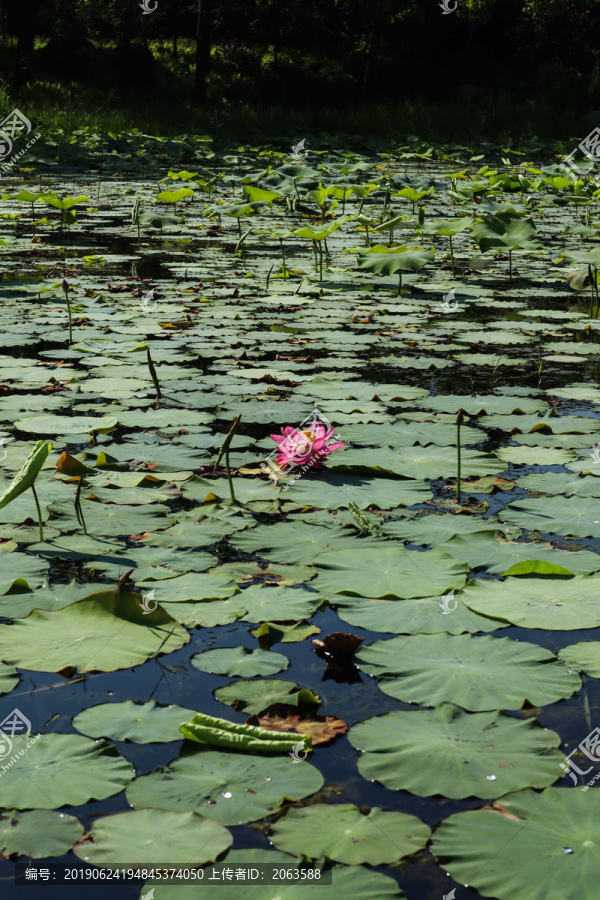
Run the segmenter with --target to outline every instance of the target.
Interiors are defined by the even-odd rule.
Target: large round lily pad
[[[501,900],[597,900],[600,877],[600,857],[598,853],[598,833],[600,829],[600,791],[587,791],[551,787],[540,793],[528,790],[506,796],[490,809],[474,810],[455,814],[446,819],[434,835],[432,850],[456,881],[469,884],[483,895]]]
[[[404,549],[397,543],[387,542],[376,548],[326,551],[316,556],[314,562],[318,575],[311,585],[324,594],[346,593],[375,598],[390,596],[406,598],[430,596],[463,587],[469,567],[444,553],[436,550],[419,552]]]
[[[600,641],[583,641],[563,648],[558,652],[559,656],[568,667],[581,671],[595,678],[600,678]]]
[[[332,597],[332,603],[341,619],[354,626],[377,632],[401,634],[429,634],[444,632],[451,634],[472,633],[483,631],[494,631],[504,627],[508,627],[508,623],[480,615],[464,605],[459,592],[452,592],[444,605],[443,597],[437,596],[399,600],[395,598],[359,598],[338,594]]]
[[[472,579],[461,594],[462,601],[470,608],[481,614],[506,621],[523,627],[556,630],[569,630],[593,628],[600,625],[600,610],[598,606],[598,595],[600,588],[600,578],[596,576],[578,576],[571,578],[549,578],[529,576],[525,578],[512,577],[502,582],[489,579]]]
[[[146,865],[169,864],[201,865],[214,860],[231,845],[233,838],[226,828],[193,812],[170,812],[154,809],[140,809],[103,817],[95,820],[89,834],[91,841],[78,844],[74,851],[79,858],[94,865],[112,868],[122,864]]]
[[[84,829],[78,819],[67,814],[43,809],[32,810],[23,812],[9,809],[4,811],[0,819],[0,851],[2,855],[8,857],[14,854],[36,858],[62,857],[70,849],[83,833]]]
[[[227,825],[236,825],[258,820],[277,811],[286,799],[299,801],[322,788],[324,780],[320,772],[306,761],[295,765],[289,757],[274,758],[211,750],[203,750],[176,760],[168,768],[160,768],[148,775],[138,777],[131,783],[127,792],[127,799],[136,808],[146,807],[180,812],[193,810],[202,815]]]
[[[65,608],[52,612],[34,610],[27,618],[17,620],[10,626],[0,625],[0,658],[20,668],[49,672],[87,672],[112,671],[141,664],[152,656],[178,649],[189,641],[188,632],[159,607],[146,616],[140,607],[141,595],[124,591],[105,591],[94,594]]]
[[[571,672],[550,652],[534,644],[486,635],[450,635],[440,633],[426,635],[400,636],[361,647],[356,658],[361,669],[375,676],[379,686],[385,693],[402,700],[433,707],[449,700],[468,710],[520,709],[527,700],[532,706],[543,706],[572,695],[581,685],[578,674]]]
[[[301,854],[307,858],[316,859],[325,856],[332,860],[349,865],[392,863],[423,848],[429,839],[431,830],[416,817],[399,812],[387,812],[379,808],[373,808],[365,815],[353,804],[337,805],[321,803],[298,809],[292,808],[272,826],[271,833],[274,846],[290,854]]]
[[[394,711],[381,716],[367,719],[351,728],[348,734],[349,742],[363,752],[357,767],[366,779],[379,781],[387,787],[426,796],[440,795],[452,798],[477,797],[497,797],[509,791],[529,787],[545,787],[562,777],[560,765],[565,756],[556,749],[560,744],[560,737],[554,732],[541,728],[535,719],[520,720],[497,711],[471,714],[451,704],[444,704],[435,710]]]
[[[193,666],[202,671],[222,675],[248,678],[258,675],[271,675],[281,671],[289,665],[289,659],[283,654],[259,649],[251,650],[241,647],[231,647],[208,650],[194,655],[191,660]]]
[[[95,741],[79,735],[54,733],[42,735],[36,739],[22,735],[13,735],[13,758],[24,749],[23,756],[16,758],[0,780],[0,806],[19,809],[52,809],[64,806],[78,806],[92,799],[103,799],[121,791],[134,775],[133,766],[119,754],[115,748],[102,741]]]
[[[73,726],[82,733],[94,737],[104,737],[119,741],[127,740],[143,744],[183,740],[178,726],[192,718],[196,711],[176,705],[160,708],[153,700],[142,705],[129,700],[118,703],[101,704],[85,709],[73,719]]]

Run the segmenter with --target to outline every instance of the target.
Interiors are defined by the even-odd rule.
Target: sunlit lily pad
[[[565,757],[559,750],[560,738],[555,732],[544,729],[533,719],[517,719],[499,712],[469,713],[451,704],[444,704],[435,710],[396,711],[367,719],[351,728],[348,737],[351,744],[363,752],[357,765],[364,778],[378,781],[390,789],[403,790],[423,796],[440,795],[451,798],[478,797],[483,798],[498,797],[512,790],[530,786],[539,788],[549,785],[561,777],[560,763]],[[429,765],[422,765],[425,758],[429,759]]]
[[[432,850],[444,868],[460,883],[467,883],[484,895],[505,900],[592,900],[596,896],[600,867],[596,850],[600,813],[600,792],[592,791],[585,794],[577,790],[550,787],[541,793],[531,790],[510,794],[489,808],[458,813],[447,818],[435,833]]]
[[[192,860],[198,865],[214,860],[231,845],[233,839],[229,831],[217,823],[192,812],[172,812],[155,809],[139,809],[99,818],[95,820],[89,833],[90,839],[78,844],[74,851],[81,861],[103,867],[114,868],[124,863],[153,866],[164,857],[172,863],[189,865]]]
[[[182,740],[179,725],[194,715],[196,711],[175,705],[165,707],[157,706],[154,700],[141,704],[130,701],[125,701],[118,703],[99,704],[83,710],[73,720],[73,726],[82,733],[96,738],[104,737],[119,741],[131,741],[142,744]]]
[[[32,736],[15,734],[12,738],[14,757],[23,750],[23,755],[15,759],[10,768],[10,777],[0,778],[0,806],[19,809],[55,809],[65,806],[79,806],[93,799],[102,799],[120,792],[134,775],[133,766],[117,753],[115,748],[103,741],[95,741],[75,734],[43,734],[33,742]]]
[[[367,815],[351,804],[336,805],[320,803],[299,809],[290,809],[285,816],[277,821],[271,830],[272,838],[275,847],[291,854],[300,853],[305,857],[315,859],[324,857],[349,865],[392,863],[423,848],[430,837],[430,829],[416,817],[399,812],[387,812],[379,808],[372,808]]]
[[[24,812],[9,809],[4,811],[0,819],[0,852],[7,857],[16,854],[36,859],[63,856],[75,843],[83,833],[84,829],[78,819],[72,816],[44,809],[37,809]]]
[[[160,768],[151,774],[137,777],[127,791],[127,799],[135,808],[148,807],[155,809],[178,811],[195,811],[203,816],[230,826],[258,820],[277,811],[285,799],[300,800],[318,791],[325,782],[321,773],[307,762],[295,766],[287,756],[270,757],[208,749],[174,761],[166,768]]]

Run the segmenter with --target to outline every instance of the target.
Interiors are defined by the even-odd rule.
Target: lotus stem
[[[155,368],[151,356],[150,349],[147,345],[147,362],[150,374],[154,384],[156,391],[157,399],[161,399],[162,396],[160,386]]]
[[[461,499],[461,441],[460,430],[462,423],[464,420],[464,415],[461,409],[458,414],[456,422],[457,426],[457,472],[456,495],[457,502],[460,503]]]
[[[512,283],[512,252],[513,251],[509,250],[509,283]]]
[[[399,272],[399,277],[398,292],[398,296],[402,295],[401,294],[402,286],[402,274],[403,273]]]
[[[213,478],[215,474],[220,461],[224,453],[225,456],[225,460],[227,475],[232,503],[236,503],[236,501],[231,473],[229,457],[229,451],[232,439],[241,419],[241,415],[238,415],[234,421],[220,448],[213,470]]]
[[[284,281],[287,280],[286,258],[282,238],[279,238],[281,254],[283,263],[283,269]]]
[[[83,475],[81,475],[79,479],[74,501],[74,506],[77,520],[86,535],[88,534],[85,522],[81,505],[81,492],[83,481]]]
[[[63,279],[62,286],[65,293],[66,299],[66,303],[68,312],[69,332],[69,347],[72,342],[72,315],[71,308],[69,300],[69,286],[67,281]]]
[[[41,509],[35,487],[33,483],[31,486],[37,509],[39,529],[40,542],[44,542],[44,537],[42,515]]]
[[[450,235],[449,238],[450,252],[451,264],[451,268],[453,277],[455,277],[455,270],[454,261],[453,248],[452,235]]]
[[[236,503],[233,482],[231,474],[229,455],[229,447],[225,451],[225,461],[228,481],[229,483],[230,494],[232,503]]]

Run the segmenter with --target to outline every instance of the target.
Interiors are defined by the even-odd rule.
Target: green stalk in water
[[[44,541],[43,523],[41,510],[38,497],[33,482],[31,488],[34,498],[36,505],[38,517],[39,531],[40,542]]]
[[[460,429],[464,419],[464,414],[462,408],[458,414],[456,422],[457,426],[457,473],[456,496],[457,502],[460,503],[461,499],[461,442]]]
[[[69,347],[72,342],[72,317],[71,308],[69,300],[69,286],[67,281],[63,279],[62,286],[65,293],[66,299],[66,303],[68,312],[69,330]]]
[[[225,456],[225,461],[232,503],[236,503],[229,459],[229,451],[232,439],[241,419],[241,414],[234,421],[229,431],[222,444],[213,469],[213,477],[215,476],[217,468],[224,453]]]
[[[80,498],[83,481],[83,474],[79,479],[79,480],[74,501],[74,506],[77,520],[86,535],[88,534],[81,505],[81,500]]]
[[[147,347],[147,362],[150,374],[154,384],[156,391],[157,399],[161,399],[162,396],[160,386],[155,368],[151,356],[150,349],[151,348]]]

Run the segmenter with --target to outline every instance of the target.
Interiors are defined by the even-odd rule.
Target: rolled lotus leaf
[[[52,447],[50,443],[40,440],[37,445],[27,458],[24,464],[0,499],[0,510],[26,490],[33,486],[35,480],[47,458]]]
[[[310,735],[300,735],[296,733],[288,733],[276,732],[255,726],[233,723],[227,720],[199,713],[194,716],[190,722],[180,725],[179,730],[186,738],[199,742],[228,748],[267,753],[280,753],[293,751],[300,741],[304,740],[304,749],[312,750],[312,740]]]

